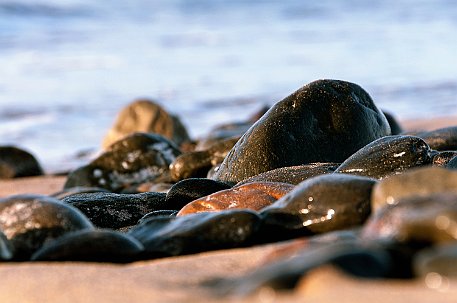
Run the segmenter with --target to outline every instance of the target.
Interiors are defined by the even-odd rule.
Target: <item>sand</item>
[[[424,279],[406,280],[363,280],[348,276],[329,266],[318,268],[303,278],[294,292],[275,292],[268,288],[248,297],[220,297],[204,282],[215,278],[239,276],[255,269],[276,251],[289,243],[285,242],[247,248],[217,251],[193,255],[138,262],[126,265],[66,262],[62,263],[31,262],[19,263],[0,263],[0,302],[88,302],[100,303],[133,302],[298,302],[442,302],[455,302],[457,297],[457,281],[449,281],[436,288],[436,284],[427,285]],[[44,176],[0,181],[0,197],[24,193],[51,194],[61,190],[66,178],[62,176]],[[451,125],[457,125],[455,116],[444,119],[435,119],[415,121],[403,121],[402,125],[408,130],[418,129],[429,130]]]

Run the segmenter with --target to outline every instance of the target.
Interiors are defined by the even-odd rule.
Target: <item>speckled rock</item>
[[[0,261],[6,261],[12,259],[13,255],[13,248],[9,241],[0,229]]]
[[[205,150],[195,151],[183,154],[177,157],[170,166],[171,179],[176,182],[184,179],[205,177],[211,168],[221,163],[240,137],[229,137],[231,138],[224,139],[215,143]]]
[[[372,197],[372,209],[375,211],[389,204],[390,205],[396,204],[402,198],[414,196],[424,196],[444,192],[453,192],[457,195],[457,172],[442,168],[436,167],[423,167],[421,168],[413,169],[402,174],[392,176],[382,180],[374,186]]]
[[[391,113],[384,111],[383,112],[388,122],[391,129],[391,134],[394,135],[398,135],[402,133],[403,133],[403,129],[400,124],[397,120]]]
[[[193,201],[183,207],[176,216],[188,215],[193,213],[218,211],[230,209],[249,209],[258,211],[265,207],[270,205],[279,199],[293,189],[294,185],[286,183],[270,182],[253,182],[217,192]]]
[[[181,181],[175,184],[170,190],[167,194],[166,199],[166,203],[170,210],[171,209],[179,210],[183,207],[190,202],[200,198],[222,190],[225,190],[231,188],[226,183],[204,178],[190,178]]]
[[[442,152],[437,152],[432,158],[432,165],[434,166],[443,167],[447,167],[448,163],[455,157],[457,156],[457,151],[444,151]]]
[[[140,133],[135,133],[111,145],[107,150],[88,165],[82,167],[74,171],[69,175],[64,187],[66,188],[79,186],[92,187],[100,187],[114,192],[118,192],[126,188],[146,182],[154,182],[159,183],[169,180],[169,166],[176,158],[180,153],[179,149],[171,142],[159,135]]]
[[[429,148],[440,151],[457,150],[457,126],[451,126],[453,127],[448,127],[435,130],[427,132],[419,132],[414,135],[421,138],[431,147]]]
[[[61,236],[69,232],[85,229],[93,229],[91,222],[77,209],[69,205],[62,203],[58,200],[50,197],[38,195],[18,195],[0,199],[0,230],[2,230],[14,249],[14,258],[18,260],[25,260],[29,258],[31,254],[41,247],[44,243]]]
[[[265,224],[301,233],[301,234],[320,233],[349,228],[360,225],[367,219],[371,211],[370,199],[373,187],[376,181],[370,178],[364,177],[341,174],[329,174],[315,177],[306,180],[298,185],[291,191],[269,207],[264,208],[260,213]]]
[[[414,270],[417,276],[424,278],[427,286],[433,289],[446,291],[449,286],[448,278],[457,279],[457,242],[454,243],[439,245],[421,251],[414,257]]]
[[[455,235],[455,226],[457,226],[457,193],[448,193],[432,194],[425,196],[415,196],[399,199],[397,203],[393,205],[388,205],[378,210],[373,215],[364,226],[361,235],[363,240],[367,243],[374,243],[388,246],[400,244],[418,248],[433,244],[454,242],[456,240]]]
[[[453,170],[457,169],[457,156],[455,156],[446,164],[446,168],[453,169]]]
[[[253,182],[276,182],[287,183],[296,185],[309,178],[320,175],[325,174],[333,173],[340,164],[334,163],[312,163],[303,165],[287,167],[283,167],[262,173],[246,179],[238,183],[237,185],[240,185]]]
[[[110,145],[126,136],[136,132],[153,133],[161,135],[174,142],[179,146],[183,143],[190,140],[189,136],[186,129],[181,122],[179,118],[166,112],[162,107],[152,100],[144,99],[139,99],[129,104],[120,111],[113,126],[108,132],[103,141],[103,148],[107,149]]]
[[[390,128],[385,117],[374,104],[370,96],[358,85],[344,81],[330,80],[319,80],[306,85],[275,105],[244,134],[227,156],[214,177],[217,180],[236,183],[260,173],[282,167],[299,165],[317,162],[341,162],[362,147],[376,139],[390,134]]]
[[[158,217],[147,220],[142,224],[135,227],[130,230],[129,234],[137,239],[144,245],[146,252],[150,257],[157,256],[173,256],[200,252],[218,249],[240,247],[251,244],[259,227],[260,221],[259,217],[255,212],[247,210],[231,210],[219,212],[194,214],[180,217]]]
[[[43,170],[37,160],[33,155],[26,151],[16,147],[12,146],[0,146],[0,179],[8,179],[21,177],[34,176],[38,176],[43,174]]]
[[[105,228],[117,229],[134,225],[146,214],[152,211],[166,209],[165,194],[161,193],[149,192],[150,193],[130,194],[100,193],[93,193],[73,195],[62,200],[65,203],[74,206],[86,215],[96,227]]]
[[[432,159],[430,147],[420,138],[412,136],[400,136],[387,136],[377,140],[365,146],[351,156],[338,167],[335,172],[340,173],[351,174],[381,179],[391,175],[400,173],[411,168],[431,164]]]
[[[84,230],[73,232],[53,240],[47,243],[32,255],[31,261],[73,261],[96,262],[118,262],[122,263],[134,261],[140,259],[143,251],[143,246],[139,241],[132,237],[121,233],[109,230]]]

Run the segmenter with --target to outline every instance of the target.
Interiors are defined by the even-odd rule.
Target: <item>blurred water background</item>
[[[103,137],[120,109],[135,98],[146,97],[155,99],[169,111],[179,115],[193,137],[203,136],[212,126],[220,123],[243,120],[266,104],[273,104],[308,82],[321,78],[343,79],[359,84],[369,92],[379,107],[389,111],[401,119],[457,115],[457,2],[452,0],[329,0],[309,1],[293,0],[271,1],[207,0],[0,0],[0,145],[13,144],[32,152],[49,172],[71,169],[88,160],[83,156],[99,149]]]

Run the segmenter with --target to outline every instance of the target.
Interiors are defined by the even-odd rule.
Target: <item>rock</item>
[[[181,181],[175,184],[170,190],[167,194],[166,199],[166,204],[170,209],[179,210],[183,207],[190,202],[219,191],[231,188],[226,183],[204,178],[190,178]]]
[[[347,159],[336,169],[336,173],[352,174],[362,176],[366,176],[374,178],[381,179],[391,175],[400,173],[411,168],[431,164],[431,151],[428,145],[420,138],[412,136],[403,136],[386,136],[371,143],[362,148]]]
[[[100,228],[106,228],[117,229],[134,225],[146,214],[152,211],[166,209],[165,194],[161,193],[149,192],[148,193],[132,194],[99,193],[81,194],[71,196],[63,199],[62,202],[71,205],[75,207],[85,214],[92,222],[96,226]]]
[[[0,179],[8,179],[22,177],[43,175],[43,171],[40,165],[34,156],[28,152],[13,146],[0,146]]]
[[[448,127],[426,132],[420,132],[414,135],[421,138],[431,147],[429,148],[440,151],[457,150],[457,126],[451,126],[453,127]]]
[[[104,149],[108,149],[110,145],[126,136],[137,132],[152,133],[164,136],[166,138],[175,142],[178,146],[190,140],[188,133],[178,117],[169,114],[159,105],[153,101],[146,99],[139,99],[129,104],[120,111],[113,126],[105,137],[102,144]]]
[[[176,210],[156,210],[158,211],[153,211],[145,215],[138,221],[137,225],[143,224],[145,222],[151,218],[158,217],[174,217],[177,215],[178,211]]]
[[[394,135],[398,135],[402,133],[403,133],[403,129],[400,124],[395,117],[391,114],[385,111],[383,111],[383,113],[385,116],[388,122],[391,129],[391,134]]]
[[[325,174],[333,173],[340,164],[334,163],[312,163],[303,165],[287,167],[283,167],[271,170],[254,176],[246,179],[238,183],[237,185],[240,185],[253,182],[276,182],[287,183],[296,185],[309,178],[320,175]]]
[[[363,224],[370,214],[371,211],[370,200],[372,189],[376,181],[370,178],[364,177],[341,174],[330,174],[314,177],[306,180],[299,184],[294,189],[270,206],[263,209],[260,214],[266,225],[271,226],[276,226],[282,229],[304,235],[312,233],[320,233],[349,228]]]
[[[457,151],[444,151],[442,152],[437,152],[432,158],[432,165],[434,166],[443,167],[447,167],[448,164],[453,158],[457,156]]]
[[[47,243],[32,255],[31,261],[73,261],[96,262],[118,262],[122,263],[131,262],[140,259],[143,251],[143,246],[139,241],[132,237],[121,233],[109,230],[83,230],[70,233],[56,239]]]
[[[424,278],[427,286],[434,289],[440,290],[442,287],[444,291],[449,285],[448,277],[449,278],[457,279],[457,243],[454,243],[439,245],[421,251],[415,256],[414,263],[414,270],[417,276]]]
[[[6,261],[12,259],[13,255],[13,248],[11,244],[1,230],[0,231],[0,262],[2,261]]]
[[[67,233],[84,229],[93,229],[91,222],[77,209],[69,205],[62,203],[58,200],[50,197],[38,195],[18,195],[0,199],[0,228],[10,242],[14,249],[14,258],[18,260],[26,260],[38,249],[45,243],[61,236]]]
[[[217,280],[211,280],[206,283],[209,287],[219,295],[229,295],[243,296],[250,295],[263,289],[276,290],[290,290],[295,288],[301,278],[310,271],[324,265],[333,264],[348,273],[361,277],[366,277],[375,278],[385,277],[390,269],[391,264],[389,255],[381,250],[371,249],[364,247],[355,241],[342,240],[331,243],[310,243],[306,247],[296,254],[259,268],[242,276],[229,279],[223,277]]]
[[[281,167],[293,166],[318,162],[341,162],[362,147],[376,139],[390,134],[390,128],[385,117],[374,104],[370,96],[358,85],[344,81],[330,80],[319,80],[308,84],[275,105],[244,134],[227,156],[214,176],[215,180],[236,183],[258,174]]]
[[[61,200],[65,198],[76,194],[87,193],[110,192],[109,191],[103,188],[95,187],[71,187],[53,194],[50,196],[58,199]]]
[[[260,218],[255,212],[247,210],[230,210],[220,212],[191,214],[191,215],[179,217],[160,217],[152,218],[137,226],[131,229],[129,234],[139,240],[144,246],[148,256],[173,256],[227,248],[241,247],[249,245],[253,242],[260,223]]]
[[[447,169],[436,167],[423,167],[404,172],[403,174],[391,176],[380,181],[374,187],[372,197],[372,208],[374,212],[387,205],[393,205],[403,198],[415,196],[427,196],[431,194],[437,194],[443,192],[453,192],[457,195],[457,173]]]
[[[151,182],[147,182],[139,185],[134,188],[135,192],[133,193],[152,192],[156,192],[167,193],[171,188],[175,184],[171,183],[164,183],[166,182],[156,184]]]
[[[183,154],[177,157],[175,161],[170,166],[171,179],[176,182],[184,179],[205,177],[211,168],[221,163],[238,140],[238,137],[231,137],[217,142],[210,146],[207,150],[195,151]]]
[[[364,226],[361,235],[362,239],[367,243],[373,243],[386,246],[399,245],[409,246],[415,249],[421,248],[432,244],[449,243],[455,241],[455,226],[457,226],[457,193],[446,192],[448,193],[432,194],[425,196],[414,196],[398,199],[397,203],[393,205],[388,205],[378,210],[368,221]]]
[[[186,205],[178,212],[177,216],[190,215],[188,214],[203,212],[211,212],[232,209],[249,209],[257,211],[262,209],[265,207],[270,205],[279,199],[293,189],[294,185],[286,183],[270,182],[253,182],[220,191],[219,191],[191,202]]]
[[[171,142],[161,136],[152,134],[136,133],[124,138],[110,146],[107,150],[88,165],[82,167],[74,171],[69,176],[63,188],[82,186],[89,187],[101,187],[113,192],[118,192],[126,188],[146,182],[152,182],[159,183],[169,180],[169,166],[180,153],[179,149]]]
[[[457,169],[457,156],[455,156],[446,164],[446,168],[453,169],[453,170]]]

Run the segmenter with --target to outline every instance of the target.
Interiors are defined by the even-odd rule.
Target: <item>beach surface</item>
[[[445,284],[439,285],[427,283],[426,279],[404,280],[363,280],[349,276],[330,266],[320,267],[302,278],[294,292],[276,292],[271,289],[264,289],[248,297],[232,296],[220,296],[207,282],[215,279],[236,277],[251,272],[268,261],[270,257],[283,247],[300,240],[289,241],[247,248],[217,251],[185,256],[138,262],[125,265],[68,262],[56,263],[37,262],[13,263],[0,263],[0,274],[2,281],[0,288],[0,302],[111,302],[279,302],[406,302],[454,302],[457,295],[457,281],[449,281]],[[0,181],[0,197],[30,193],[47,195],[60,191],[65,181],[66,176],[43,176]],[[432,119],[400,121],[406,130],[431,130],[456,124],[457,116]]]

